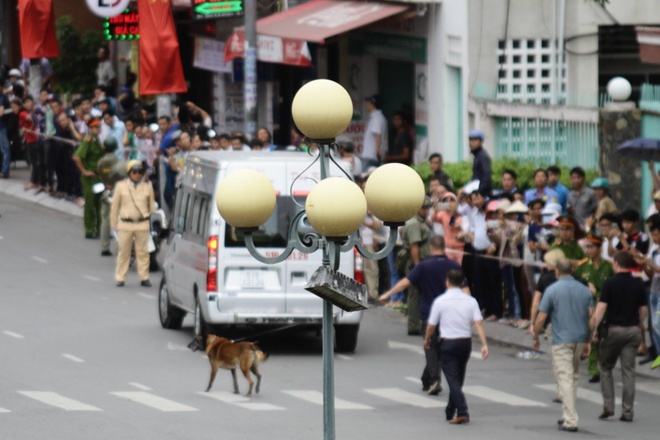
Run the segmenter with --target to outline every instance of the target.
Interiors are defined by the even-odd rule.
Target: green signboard
[[[369,32],[366,33],[351,35],[349,43],[349,53],[352,55],[371,55],[379,58],[403,61],[413,62],[425,65],[427,57],[427,41],[423,38],[406,36],[391,34]]]
[[[215,1],[203,0],[193,0],[193,18],[198,19],[206,19],[219,18],[234,17],[243,15],[243,1],[241,0]]]

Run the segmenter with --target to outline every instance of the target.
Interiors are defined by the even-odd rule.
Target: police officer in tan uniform
[[[118,252],[115,276],[117,287],[123,287],[128,270],[133,243],[135,243],[135,253],[138,273],[141,280],[141,286],[152,287],[149,278],[149,263],[148,242],[150,238],[150,231],[149,216],[154,211],[155,203],[152,184],[144,179],[144,170],[141,162],[132,159],[127,165],[128,178],[116,183],[111,209],[110,220],[112,229],[117,231],[118,237]]]

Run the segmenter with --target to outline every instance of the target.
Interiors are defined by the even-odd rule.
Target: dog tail
[[[255,349],[255,354],[259,362],[264,362],[268,360],[269,356],[269,355],[258,349],[256,351]]]

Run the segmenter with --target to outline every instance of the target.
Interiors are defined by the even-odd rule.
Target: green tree
[[[103,35],[99,32],[88,30],[81,34],[72,24],[71,16],[63,16],[56,21],[56,33],[59,45],[60,55],[52,63],[55,79],[54,91],[59,94],[70,93],[84,93],[91,92],[96,83],[96,69],[98,62],[97,53],[100,46],[104,44]]]

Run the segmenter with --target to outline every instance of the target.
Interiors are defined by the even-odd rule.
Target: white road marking
[[[24,336],[20,334],[11,331],[5,330],[7,331],[3,331],[4,334],[11,337],[18,339],[20,339],[24,338]]]
[[[657,385],[660,385],[660,381],[656,383],[636,383],[636,390],[659,396],[660,396],[660,387]]]
[[[393,341],[388,341],[388,345],[390,349],[403,349],[411,351],[418,354],[424,354],[424,350],[420,341],[420,345],[414,344],[404,343]]]
[[[168,341],[167,348],[170,350],[174,350],[185,351],[189,350],[187,346],[178,344]],[[203,356],[206,357],[206,355]]]
[[[418,384],[421,384],[421,380],[418,378],[410,376],[409,376],[405,378],[407,381]]]
[[[582,388],[578,387],[577,397],[580,399],[585,400],[598,405],[603,406],[603,398],[601,393],[587,389]],[[557,388],[556,384],[536,384],[535,387],[556,393]],[[621,405],[621,398],[616,398],[616,405]]]
[[[446,402],[436,398],[431,398],[422,396],[416,393],[412,393],[398,388],[381,388],[377,389],[364,389],[368,393],[395,402],[422,408],[440,408],[446,406]]]
[[[56,393],[52,392],[22,391],[17,391],[20,393],[30,398],[41,402],[45,404],[60,408],[67,411],[103,411],[100,409],[73,399],[68,398]]]
[[[137,295],[144,298],[152,300],[154,300],[156,299],[156,295],[154,294],[150,294],[142,292],[138,292]]]
[[[85,362],[84,360],[80,358],[70,354],[65,353],[61,356],[72,361],[79,363],[83,363]]]
[[[254,402],[248,397],[227,392],[198,392],[198,394],[226,403],[227,403],[246,409],[254,411],[271,411],[286,410],[286,408],[267,403],[259,402]]]
[[[487,400],[512,406],[543,407],[547,407],[548,405],[544,403],[535,401],[497,390],[483,386],[464,386],[463,389],[464,393]]]
[[[323,405],[323,395],[321,392],[313,390],[290,390],[288,391],[283,391],[284,393],[303,400],[319,405]],[[337,398],[335,398],[335,408],[338,409],[361,410],[369,410],[373,409],[372,407],[365,405],[352,402]]]
[[[87,275],[86,275],[82,278],[92,281],[96,282],[100,282],[103,280],[101,279],[93,276]]]
[[[10,413],[11,411],[7,409],[3,408],[0,407],[0,413]]]
[[[196,408],[192,407],[158,396],[145,392],[111,392],[110,394],[136,402],[164,412],[183,412],[200,411]]]
[[[479,360],[482,360],[482,356],[481,352],[473,351],[471,353],[471,358]]]
[[[49,261],[41,257],[36,256],[32,256],[31,258],[36,261],[45,264],[49,264]]]
[[[2,236],[0,236],[0,240],[4,240],[4,237]]]
[[[352,361],[354,359],[351,357],[346,355],[338,354],[335,356],[339,359],[348,361]]]
[[[146,386],[139,383],[132,382],[128,384],[143,391],[152,391],[152,389]]]

